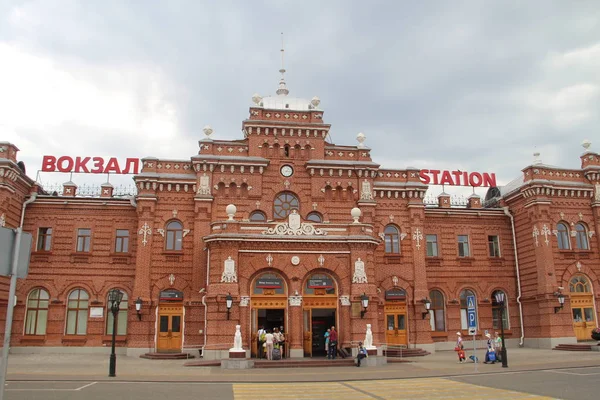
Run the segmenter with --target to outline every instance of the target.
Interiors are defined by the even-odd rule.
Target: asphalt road
[[[116,399],[139,400],[167,399],[172,400],[186,399],[237,400],[274,398],[279,400],[290,399],[324,399],[329,400],[342,399],[346,400],[363,399],[435,399],[460,398],[469,399],[490,398],[513,399],[537,399],[546,398],[572,400],[597,399],[600,391],[600,367],[592,367],[520,372],[504,372],[499,366],[497,374],[477,374],[435,378],[402,379],[336,382],[300,383],[206,383],[171,382],[136,382],[84,381],[56,382],[34,381],[9,381],[6,386],[5,400],[97,400]]]

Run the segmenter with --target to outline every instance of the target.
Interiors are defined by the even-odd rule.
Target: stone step
[[[331,360],[323,359],[319,360],[311,359],[297,359],[271,360],[273,361],[265,360],[256,360],[254,364],[254,368],[296,368],[319,367],[353,366],[355,365],[353,358],[348,358],[344,359],[339,359]]]
[[[184,366],[189,367],[220,367],[221,365],[221,360],[193,360],[195,361],[191,361],[184,363]]]
[[[401,350],[397,349],[391,350],[384,350],[383,354],[389,358],[398,357],[417,357],[429,355],[430,353],[422,349],[405,349]]]
[[[561,344],[557,345],[553,350],[569,351],[592,351],[591,345],[581,344]]]
[[[189,359],[194,358],[194,356],[187,353],[160,353],[154,352],[152,353],[146,353],[142,355],[140,355],[140,358],[156,360],[166,360],[185,359]]]

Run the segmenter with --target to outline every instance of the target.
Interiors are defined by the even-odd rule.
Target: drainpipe
[[[17,279],[17,271],[22,235],[26,206],[34,202],[37,197],[37,193],[33,192],[30,196],[23,204],[22,209],[20,223],[17,229],[13,251],[11,276],[5,325],[5,332],[2,353],[2,365],[0,369],[0,400],[4,399],[4,390],[6,377],[12,327],[14,307],[14,300],[16,291]]]
[[[205,300],[206,298],[206,291],[204,295],[202,298],[202,303],[204,307],[204,343],[201,349],[201,356],[203,359],[207,340],[207,305]],[[205,291],[209,290],[208,289],[209,280],[210,266],[210,249],[207,249],[207,273]]]
[[[512,215],[509,210],[509,207],[503,207],[503,210],[506,216],[510,217],[512,234],[515,262],[516,269],[517,285],[518,292],[517,301],[519,308],[519,312],[521,331],[521,335],[520,340],[519,347],[524,347],[524,334],[523,313],[521,299],[522,295],[520,277],[520,273],[518,257],[516,238],[514,222],[514,219]]]

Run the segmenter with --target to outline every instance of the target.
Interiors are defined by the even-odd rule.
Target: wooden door
[[[312,357],[312,320],[311,309],[303,309],[303,339],[304,357]]]
[[[157,352],[181,352],[182,345],[183,305],[159,305],[158,325],[157,346]]]
[[[396,345],[408,345],[407,325],[406,304],[403,302],[399,303],[386,304],[385,309],[386,343],[391,346]]]
[[[591,332],[596,326],[596,322],[593,301],[593,295],[589,293],[571,293],[571,302],[573,325],[575,335],[578,341],[584,341],[591,340]]]

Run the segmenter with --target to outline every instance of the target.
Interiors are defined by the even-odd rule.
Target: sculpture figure
[[[234,339],[234,343],[232,351],[243,351],[242,344],[241,326],[240,325],[236,325],[236,330]]]
[[[363,343],[365,348],[368,349],[372,349],[374,348],[373,343],[373,336],[371,328],[371,324],[366,324],[367,329],[366,331],[366,335]]]

